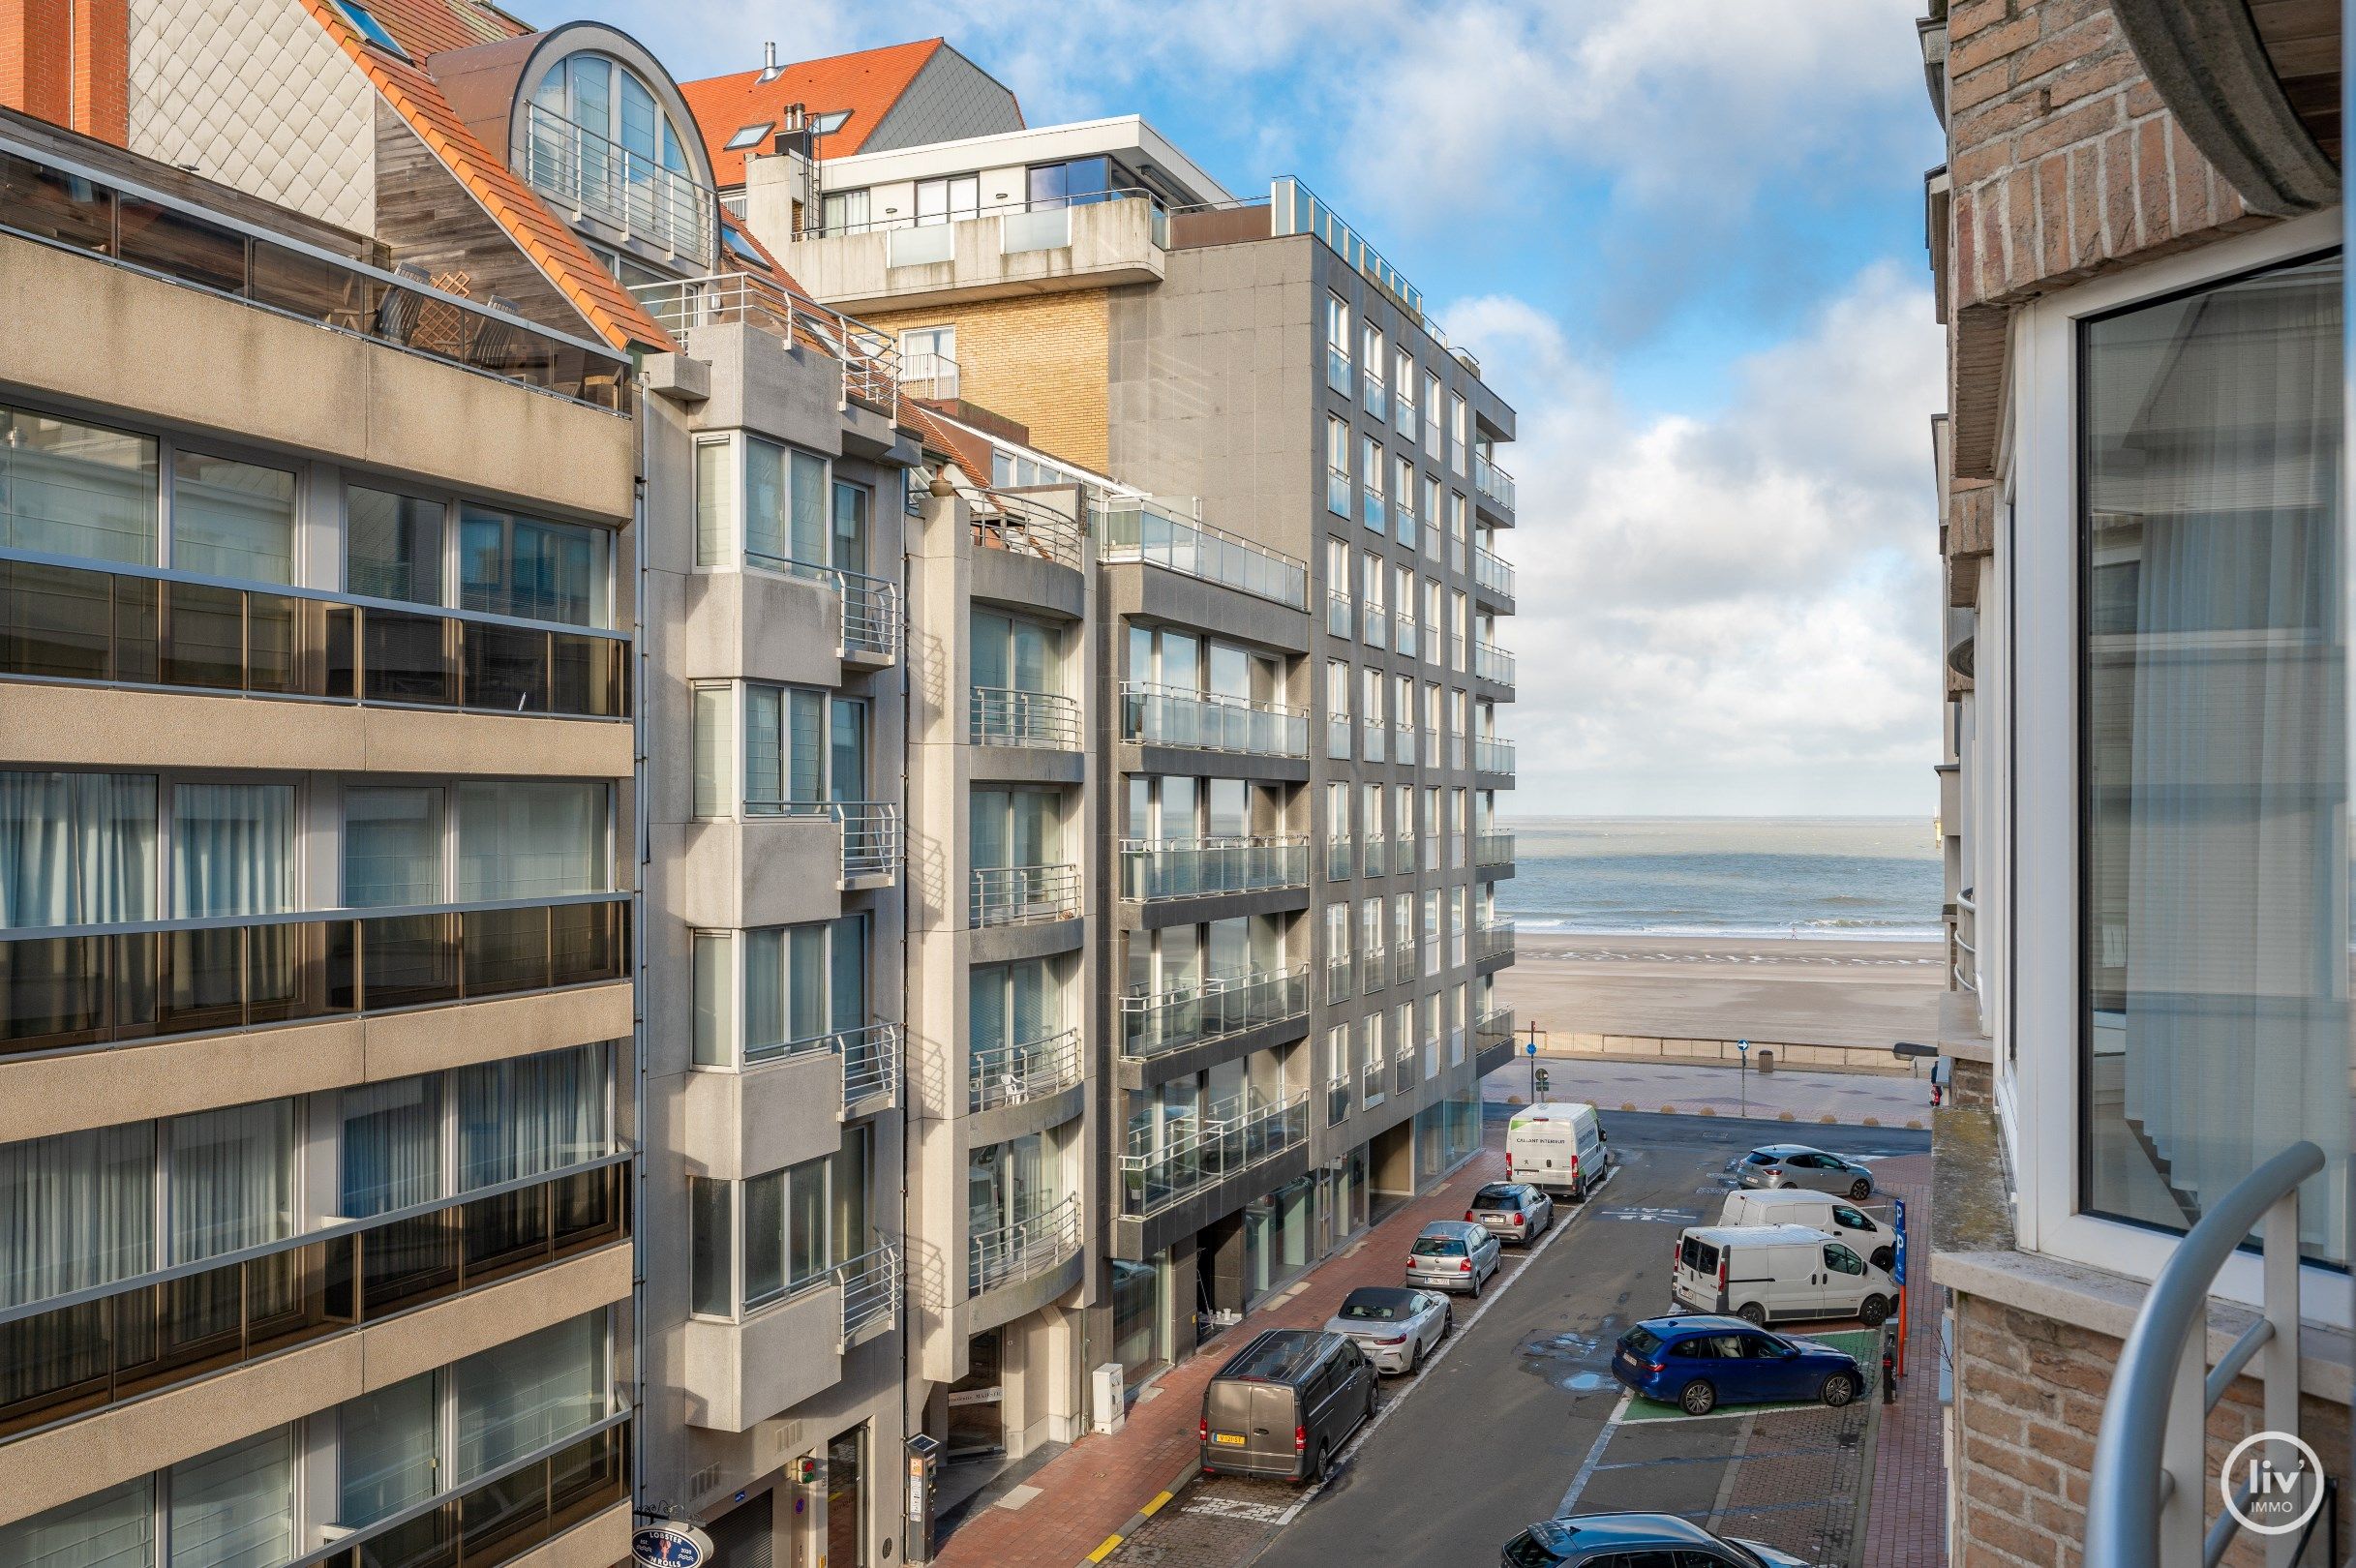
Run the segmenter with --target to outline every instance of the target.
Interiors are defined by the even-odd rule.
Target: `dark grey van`
[[[1311,1480],[1320,1478],[1350,1434],[1374,1412],[1377,1374],[1359,1348],[1344,1336],[1324,1331],[1288,1329],[1264,1332],[1232,1358],[1206,1387],[1199,1435],[1203,1471]]]

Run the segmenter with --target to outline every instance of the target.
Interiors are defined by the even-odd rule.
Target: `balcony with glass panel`
[[[1121,739],[1137,743],[1265,758],[1307,761],[1309,717],[1306,709],[1183,687],[1130,681],[1122,683]]]
[[[1389,837],[1380,832],[1371,832],[1364,835],[1364,875],[1371,878],[1389,875]]]
[[[1387,1098],[1387,1073],[1383,1063],[1374,1062],[1366,1065],[1361,1070],[1362,1087],[1361,1101],[1365,1108],[1371,1109],[1384,1102]]]
[[[1054,692],[975,685],[970,690],[969,742],[982,746],[1001,746],[1076,752],[1084,745],[1080,708],[1075,699]]]
[[[1477,1017],[1475,1027],[1475,1050],[1488,1052],[1501,1045],[1509,1047],[1513,1044],[1516,1027],[1515,1011],[1510,1007],[1498,1006],[1487,1010]]]
[[[453,1562],[452,1544],[468,1542],[467,1560],[500,1562],[540,1559],[539,1547],[565,1553],[589,1545],[589,1530],[571,1538],[566,1533],[611,1513],[616,1540],[627,1535],[636,1414],[625,1409],[566,1434],[559,1441],[470,1479],[461,1491],[440,1493],[350,1531],[337,1530],[333,1545],[299,1558],[303,1568],[381,1568],[389,1562]]]
[[[1169,503],[1136,497],[1113,497],[1105,504],[1102,515],[1102,540],[1099,558],[1107,563],[1143,562],[1303,612],[1310,608],[1306,562],[1212,526]]]
[[[1502,608],[1510,608],[1516,596],[1516,573],[1514,567],[1501,557],[1486,548],[1475,546],[1472,553],[1473,576],[1477,598],[1483,602]]]
[[[1489,829],[1476,832],[1474,847],[1474,864],[1484,869],[1512,865],[1515,859],[1515,835],[1512,830]]]
[[[1331,390],[1345,397],[1350,397],[1355,389],[1352,360],[1349,351],[1341,346],[1328,344],[1326,353],[1325,372],[1326,383]]]
[[[1306,834],[1223,835],[1153,840],[1123,839],[1119,845],[1122,897],[1135,902],[1150,903],[1308,889],[1309,841]]]
[[[1347,593],[1330,588],[1327,597],[1327,628],[1329,635],[1346,640],[1355,636],[1355,618],[1353,602]]]
[[[1081,877],[1076,864],[1064,863],[996,867],[973,867],[969,874],[969,923],[972,928],[1040,923],[1077,918],[1081,912]]]
[[[1477,678],[1510,688],[1515,684],[1516,663],[1514,655],[1499,645],[1476,640],[1473,646],[1473,672]]]
[[[1127,993],[1116,999],[1120,1022],[1120,1055],[1131,1061],[1147,1062],[1192,1047],[1210,1044],[1275,1025],[1306,1021],[1310,1005],[1310,969],[1304,964],[1296,968],[1214,977],[1159,991]]]
[[[1516,949],[1515,923],[1511,920],[1495,918],[1475,922],[1473,951],[1476,964],[1508,964],[1514,959]]]
[[[1353,875],[1353,841],[1351,835],[1344,833],[1327,836],[1326,844],[1326,875],[1329,880],[1345,880]]]
[[[1388,946],[1379,943],[1370,944],[1362,942],[1356,950],[1356,957],[1363,980],[1363,991],[1369,995],[1388,984]]]
[[[1164,272],[1171,216],[1158,195],[1138,187],[1117,187],[918,213],[906,211],[858,221],[811,222],[778,251],[780,261],[814,293],[854,310],[902,310],[976,297],[1159,283]]]
[[[1476,453],[1473,458],[1473,479],[1480,509],[1510,526],[1515,509],[1515,483],[1512,475],[1486,456]]]
[[[1381,721],[1369,720],[1362,726],[1361,748],[1362,760],[1369,763],[1381,763],[1386,761],[1389,748],[1389,726]]]
[[[1159,1143],[1133,1138],[1131,1150],[1121,1156],[1122,1214],[1125,1219],[1147,1219],[1307,1145],[1309,1094],[1305,1090],[1282,1101],[1248,1102],[1241,1098],[1219,1103],[1200,1119],[1188,1119],[1163,1128]]]
[[[1386,501],[1383,494],[1372,488],[1364,488],[1362,495],[1362,520],[1366,528],[1378,534],[1386,532],[1388,528]]]
[[[761,274],[725,272],[707,276],[635,286],[630,290],[649,315],[701,358],[716,358],[711,338],[738,337],[746,345],[771,339],[791,353],[791,362],[824,377],[834,401],[855,417],[845,435],[864,456],[909,451],[893,435],[901,368],[897,338]]]
[[[1354,959],[1350,953],[1344,951],[1329,955],[1326,964],[1325,1001],[1330,1006],[1346,1002],[1354,992]]]
[[[1474,767],[1477,773],[1495,774],[1511,777],[1516,771],[1516,749],[1513,741],[1493,737],[1476,737],[1474,743]]]
[[[1369,603],[1364,610],[1361,618],[1365,644],[1371,648],[1383,649],[1388,648],[1390,634],[1391,618],[1387,608],[1377,603]]]
[[[1036,1039],[973,1050],[968,1053],[968,1110],[973,1113],[1049,1100],[1082,1081],[1084,1070],[1079,1030],[1070,1027]]]

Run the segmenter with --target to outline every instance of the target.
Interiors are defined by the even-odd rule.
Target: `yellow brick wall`
[[[1029,427],[1034,446],[1102,472],[1107,462],[1108,299],[1102,289],[1081,289],[890,313],[862,313],[863,321],[896,333],[909,329],[955,325],[960,397]]]

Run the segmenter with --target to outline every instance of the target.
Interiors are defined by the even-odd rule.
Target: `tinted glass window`
[[[1861,1275],[1864,1271],[1864,1265],[1855,1252],[1837,1243],[1824,1247],[1825,1261],[1827,1268],[1847,1275]]]
[[[1836,1206],[1831,1211],[1836,1222],[1845,1228],[1861,1229],[1870,1228],[1870,1221],[1859,1212],[1854,1209]]]
[[[1766,1151],[1754,1151],[1748,1158],[1748,1163],[1755,1165],[1768,1165],[1778,1163],[1778,1157]]]
[[[1413,1254],[1420,1256],[1463,1257],[1466,1254],[1465,1244],[1460,1238],[1424,1236],[1417,1239],[1413,1247]]]
[[[1503,1550],[1504,1560],[1512,1568],[1553,1568],[1563,1559],[1556,1553],[1550,1550],[1531,1532],[1525,1531],[1511,1540]]]
[[[1640,1357],[1648,1357],[1664,1342],[1662,1338],[1649,1329],[1640,1325],[1626,1332],[1618,1342],[1621,1345]]]

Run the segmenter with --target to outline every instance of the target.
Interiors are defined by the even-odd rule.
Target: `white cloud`
[[[1720,416],[1632,419],[1616,404],[1608,375],[1580,356],[1546,314],[1516,298],[1475,299],[1451,312],[1446,325],[1519,410],[1518,441],[1502,455],[1519,483],[1518,530],[1505,542],[1520,565],[1518,616],[1503,634],[1519,645],[1522,683],[1506,727],[1521,744],[1520,812],[1542,813],[1927,811],[1937,731],[1937,576],[1927,418],[1938,403],[1943,348],[1926,291],[1881,265],[1863,272],[1795,339],[1737,364],[1735,399]]]

